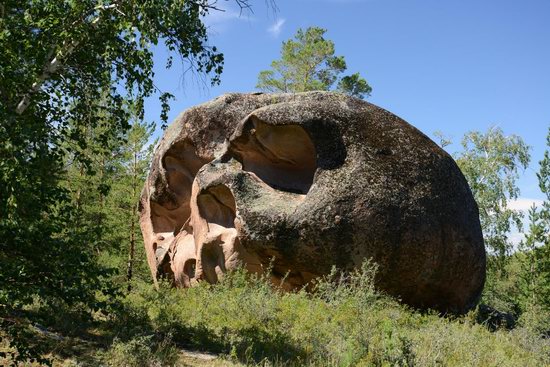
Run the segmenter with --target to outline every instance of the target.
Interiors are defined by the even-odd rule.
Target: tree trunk
[[[128,284],[127,288],[130,293],[131,290],[131,282],[133,275],[133,266],[135,254],[135,234],[137,211],[137,204],[132,205],[130,228],[130,239],[128,260],[127,269],[127,280]],[[135,145],[133,148],[132,182],[132,194],[131,201],[133,202],[136,198],[136,190],[138,169],[137,165],[138,155],[137,148]]]
[[[127,280],[128,284],[127,287],[129,293],[132,289],[131,282],[133,275],[133,265],[135,253],[135,219],[133,216],[131,222],[131,227],[130,242],[128,259],[127,268]]]
[[[18,104],[15,111],[19,115],[23,114],[30,104],[32,96],[39,91],[43,84],[54,74],[55,74],[62,65],[63,61],[68,58],[79,44],[75,39],[71,41],[64,41],[59,50],[51,60],[51,52],[48,56],[44,65],[42,73],[32,85],[27,92],[22,98]],[[100,11],[105,11],[111,9],[115,9],[119,4],[112,4],[110,5],[99,5],[90,10],[88,14],[95,10]],[[101,12],[96,17],[89,22],[94,27],[95,27],[100,18]],[[3,12],[3,6],[0,10]],[[72,24],[75,26],[76,22]]]

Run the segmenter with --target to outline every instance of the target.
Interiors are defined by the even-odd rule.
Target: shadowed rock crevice
[[[226,255],[224,252],[224,247],[234,247],[237,233],[234,225],[236,205],[233,196],[227,187],[223,186],[216,186],[201,194],[197,198],[197,203],[199,215],[202,220],[193,222],[197,233],[202,234],[201,238],[196,237],[196,242],[200,244],[199,255],[202,277],[212,283],[218,281],[218,279],[226,270]]]
[[[242,165],[243,170],[254,173],[263,181],[275,189],[302,194],[306,194],[311,186],[317,166],[316,161],[316,149],[309,135],[300,125],[270,125],[253,116],[245,124],[242,135],[232,140],[230,150],[236,158]]]
[[[201,167],[213,159],[198,156],[194,145],[189,140],[185,139],[168,147],[163,155],[158,161],[154,161],[151,170],[153,172],[162,172],[156,177],[159,183],[154,187],[158,189],[151,192],[146,188],[152,199],[147,203],[141,203],[143,213],[148,212],[149,222],[144,224],[142,219],[142,230],[150,233],[149,238],[153,238],[151,245],[147,252],[149,265],[156,264],[156,270],[151,270],[159,275],[163,274],[170,279],[174,279],[174,271],[171,261],[174,254],[170,254],[170,249],[176,247],[176,236],[181,233],[183,227],[190,217],[190,202],[192,190],[192,185],[194,178]]]
[[[162,165],[165,171],[165,176],[167,185],[166,190],[166,201],[157,203],[169,211],[162,214],[162,218],[168,216],[173,221],[172,227],[178,231],[190,215],[190,203],[193,181],[200,168],[211,160],[202,158],[197,155],[194,145],[185,140],[172,145],[162,158]],[[176,208],[170,208],[173,204]],[[159,229],[164,229],[160,226]]]
[[[255,256],[244,249],[240,242],[238,229],[236,225],[236,202],[231,190],[225,185],[216,185],[200,191],[192,205],[192,214],[191,219],[193,226],[195,249],[197,255],[196,260],[195,279],[200,280],[204,279],[211,283],[217,282],[228,269],[233,269],[240,265],[244,265],[251,271],[260,272],[260,262]]]

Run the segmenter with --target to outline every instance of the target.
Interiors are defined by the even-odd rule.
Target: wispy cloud
[[[275,20],[277,21],[266,30],[274,37],[276,37],[281,33],[283,25],[285,24],[286,20],[287,19],[281,18],[277,20]]]
[[[528,211],[533,204],[535,204],[535,206],[541,206],[543,202],[542,200],[529,198],[518,198],[518,199],[510,201],[507,206],[508,208],[513,210]]]
[[[221,33],[227,30],[230,23],[237,21],[254,21],[254,19],[249,12],[237,9],[233,6],[225,5],[225,3],[221,3],[218,10],[212,10],[203,18],[203,22],[211,32],[217,33]]]

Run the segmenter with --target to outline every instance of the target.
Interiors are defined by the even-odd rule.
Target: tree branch
[[[48,58],[45,65],[44,65],[42,74],[38,77],[37,81],[33,83],[31,87],[28,91],[22,98],[18,104],[15,111],[19,116],[27,109],[31,102],[31,97],[40,90],[41,87],[49,77],[55,73],[61,66],[63,60],[70,56],[79,43],[78,41],[72,40],[71,42],[64,41],[62,46],[53,59],[51,59],[51,53]],[[107,5],[99,5],[87,12],[86,14],[91,14],[94,10],[103,11],[118,8],[118,3]],[[101,12],[89,22],[93,27],[99,20],[101,15]]]

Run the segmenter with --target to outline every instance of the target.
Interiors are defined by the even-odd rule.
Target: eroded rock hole
[[[186,261],[184,265],[184,272],[187,276],[189,279],[193,279],[195,276],[196,264],[196,260],[194,259],[190,259]]]
[[[172,238],[181,228],[190,215],[190,202],[192,186],[193,181],[199,169],[205,164],[212,160],[211,158],[205,158],[197,156],[195,147],[188,141],[184,140],[173,145],[165,154],[162,159],[162,165],[165,171],[165,177],[167,185],[166,190],[159,198],[157,202],[151,201],[151,216],[154,232],[161,234],[168,238]]]
[[[216,283],[225,271],[225,258],[223,248],[224,242],[221,238],[217,238],[211,242],[203,244],[201,251],[200,256],[202,263],[203,273],[202,277],[206,279],[210,283]]]
[[[276,189],[301,194],[307,194],[312,184],[314,175],[317,168],[315,147],[309,135],[300,125],[270,125],[253,116],[247,122],[243,129],[242,135],[232,141],[230,148],[232,154],[241,162],[243,170],[253,173],[270,186]]]
[[[237,234],[235,227],[236,207],[235,200],[231,192],[227,187],[221,185],[209,188],[197,197],[197,204],[201,220],[195,222],[195,227],[200,226],[203,228],[194,228],[200,234],[198,238],[200,253],[199,257],[201,262],[202,277],[211,283],[216,283],[226,270],[226,262],[236,252],[238,243]]]
[[[224,186],[220,185],[209,188],[206,192],[200,194],[197,199],[197,203],[200,215],[210,225],[218,225],[225,228],[234,227],[234,223],[236,208],[235,200],[230,190]]]

